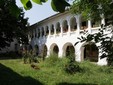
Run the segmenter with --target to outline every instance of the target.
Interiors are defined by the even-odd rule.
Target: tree
[[[113,6],[113,0],[74,0],[73,5],[71,7],[71,12],[74,14],[83,14],[81,15],[87,19],[91,19],[94,20],[92,19],[96,20],[94,19],[98,20],[102,18],[107,18],[109,20],[106,24],[106,25],[111,24],[113,24],[113,15],[111,15],[113,12],[113,8],[112,10]]]
[[[75,45],[80,42],[87,42],[94,41],[96,43],[100,43],[99,49],[100,49],[102,54],[101,55],[100,57],[102,58],[107,57],[108,63],[108,65],[113,65],[113,35],[111,36],[108,35],[110,34],[104,34],[104,31],[107,29],[108,25],[111,29],[110,33],[113,34],[113,9],[112,10],[113,4],[113,0],[75,0],[73,3],[72,7],[71,8],[71,12],[75,14],[83,14],[81,15],[87,19],[96,20],[102,19],[100,18],[105,18],[106,20],[105,25],[103,24],[101,25],[101,29],[99,29],[99,32],[94,34],[85,33],[86,35],[86,37],[80,36],[82,37],[78,38],[79,40]]]
[[[66,1],[70,1],[68,0],[51,0],[51,6],[54,11],[60,12],[64,12],[66,8],[67,7],[71,5]],[[23,6],[25,10],[30,10],[32,8],[32,4],[33,2],[39,5],[43,5],[42,4],[47,2],[49,0],[20,0],[23,5]],[[12,15],[18,17],[20,13],[19,7],[16,5],[15,0],[7,0],[8,4],[8,6]],[[0,0],[0,4],[3,4],[5,0]],[[11,1],[13,3],[8,3]]]
[[[27,41],[27,36],[25,32],[27,27],[27,19],[24,19],[24,13],[22,9],[17,9],[20,11],[20,15],[19,13],[18,18],[15,16],[13,16],[10,10],[12,9],[16,9],[15,8],[11,8],[10,4],[14,4],[13,5],[15,4],[14,0],[6,0],[8,1],[4,0],[0,0],[0,49],[6,47],[6,46],[10,46],[10,44],[14,39],[15,38],[21,43],[27,43],[28,39]]]
[[[51,0],[51,7],[52,7],[54,11],[64,12],[66,7],[69,6],[70,6],[70,4],[66,2],[69,0]],[[31,0],[33,1],[31,2],[30,0],[21,0],[22,3],[25,9],[28,10],[32,8],[32,3],[33,2],[41,5],[43,3],[47,2],[49,0]]]

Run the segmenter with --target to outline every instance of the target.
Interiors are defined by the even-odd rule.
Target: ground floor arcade
[[[51,45],[46,44],[46,43],[41,45],[37,45],[37,48],[39,49],[37,49],[39,56],[40,54],[44,56],[42,57],[47,57],[51,54],[53,53],[58,55],[58,57],[68,57],[72,56],[71,57],[73,56],[75,59],[75,60],[80,62],[82,61],[89,60],[89,61],[98,63],[100,65],[105,65],[107,64],[106,59],[107,58],[101,59],[99,56],[100,53],[99,52],[98,45],[92,42],[87,43],[83,43],[77,44],[75,47],[74,43],[68,42],[64,43],[65,44],[61,43],[63,44],[56,43],[52,43]]]

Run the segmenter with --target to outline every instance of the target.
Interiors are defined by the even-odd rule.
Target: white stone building
[[[99,23],[89,20],[84,20],[82,16],[81,18],[81,15],[72,15],[71,13],[67,12],[64,13],[59,13],[45,19],[35,24],[30,27],[29,36],[29,42],[34,49],[35,44],[36,45],[37,45],[39,53],[41,53],[43,49],[44,50],[45,50],[47,55],[45,56],[49,56],[51,52],[52,53],[54,52],[58,54],[59,57],[68,56],[70,53],[74,54],[75,58],[75,60],[81,62],[79,61],[84,61],[85,59],[89,59],[90,61],[94,61],[98,63],[96,64],[102,65],[106,65],[107,63],[106,58],[100,59],[99,55],[99,51],[97,46],[98,44],[93,43],[92,46],[93,51],[89,52],[88,53],[88,49],[83,46],[88,43],[80,43],[75,46],[74,44],[79,40],[77,38],[83,35],[83,31],[86,30],[90,33],[94,33],[98,32],[98,28],[99,29],[101,24],[105,24],[105,20],[103,19],[98,22]]]

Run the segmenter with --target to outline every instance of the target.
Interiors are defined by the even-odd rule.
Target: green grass
[[[69,60],[65,59],[66,58],[60,59],[56,57],[52,57],[50,58],[49,58],[44,61],[41,61],[40,59],[40,63],[36,64],[35,65],[41,69],[35,69],[31,68],[30,64],[23,64],[22,60],[20,59],[14,59],[4,60],[0,60],[0,85],[113,85],[113,69],[109,67],[105,66],[98,66],[95,64],[91,63],[87,61],[79,63],[79,64],[82,69],[82,71],[80,72],[75,73],[77,74],[72,74],[72,75],[65,72],[64,69],[65,66],[68,61]]]

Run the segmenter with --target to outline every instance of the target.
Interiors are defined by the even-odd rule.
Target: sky
[[[29,21],[30,25],[37,23],[37,22],[42,20],[57,13],[58,12],[53,11],[51,7],[51,0],[47,0],[49,1],[47,2],[42,5],[40,5],[33,3],[33,7],[29,10],[25,11],[27,10],[24,10],[25,14],[26,15],[24,16],[29,18],[28,23]],[[22,7],[22,5],[20,1],[21,0],[16,0],[16,4],[20,7]]]

